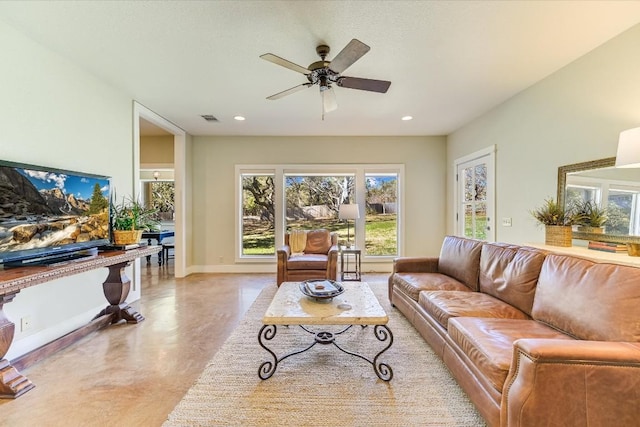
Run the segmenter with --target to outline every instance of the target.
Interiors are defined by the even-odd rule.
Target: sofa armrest
[[[332,245],[328,253],[327,265],[327,269],[326,274],[328,279],[333,280],[337,280],[337,271],[338,259],[339,247],[336,243],[336,245]]]
[[[512,362],[502,395],[501,414],[501,426],[598,425],[636,425],[640,415],[640,343],[604,342],[573,340],[534,339],[520,339],[515,342]]]
[[[285,273],[287,262],[291,254],[290,245],[285,245],[280,247],[279,247],[276,253],[277,257],[277,287],[284,281]]]
[[[393,266],[393,273],[408,272],[419,273],[417,272],[433,273],[438,271],[438,257],[402,257],[394,259]]]

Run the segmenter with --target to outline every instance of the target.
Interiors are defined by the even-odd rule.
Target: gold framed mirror
[[[567,192],[568,181],[579,179],[606,182],[627,183],[626,187],[636,186],[639,190],[636,192],[640,193],[640,169],[615,169],[615,157],[607,158],[561,166],[558,169],[557,192],[557,202],[562,206],[566,206],[568,201]],[[640,243],[640,232],[633,233],[634,228],[629,224],[625,232],[623,231],[606,232],[602,234],[596,234],[573,231],[573,238],[583,240],[594,240],[618,243]]]

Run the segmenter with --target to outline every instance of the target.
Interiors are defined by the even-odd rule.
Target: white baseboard
[[[55,340],[83,326],[86,326],[106,305],[102,305],[65,320],[50,327],[42,330],[18,340],[12,342],[10,347],[5,357],[8,360],[12,360],[38,348]]]
[[[238,274],[265,273],[271,273],[276,274],[277,265],[273,264],[264,264],[246,263],[248,264],[216,265],[194,265],[187,268],[187,274],[200,273],[234,273]],[[362,263],[362,273],[391,273],[393,270],[393,262],[382,262],[380,263]]]

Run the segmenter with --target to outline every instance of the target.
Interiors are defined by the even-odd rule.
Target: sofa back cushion
[[[485,243],[482,248],[480,259],[479,286],[481,292],[486,293],[507,303],[530,315],[533,303],[537,281],[545,258],[546,252],[532,248],[493,243]]]
[[[599,263],[565,255],[550,254],[546,256],[540,274],[532,311],[532,317],[579,339],[598,341],[613,341],[640,342],[640,268],[615,264]]]
[[[454,278],[461,282],[474,291],[478,291],[478,281],[480,254],[483,242],[475,240],[454,236],[446,236],[443,242],[438,262],[438,272]]]
[[[308,230],[306,240],[306,245],[304,253],[313,254],[327,254],[332,246],[331,234],[328,230],[322,229],[317,230]]]

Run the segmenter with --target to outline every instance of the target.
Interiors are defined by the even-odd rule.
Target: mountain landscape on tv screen
[[[103,190],[96,181],[91,189],[91,183],[82,177],[10,167],[0,166],[0,252],[38,248],[86,242],[109,238],[109,230],[108,199],[102,194]],[[73,180],[84,183],[86,190],[84,195],[65,192],[65,183]]]

